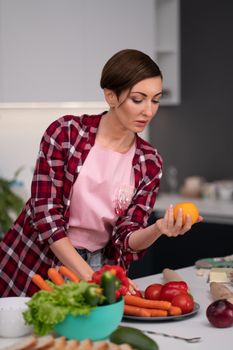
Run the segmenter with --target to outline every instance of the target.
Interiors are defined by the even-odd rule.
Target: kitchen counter
[[[199,209],[200,213],[204,218],[205,222],[209,223],[228,224],[233,225],[233,201],[223,200],[218,199],[198,198],[191,198],[183,197],[178,194],[160,193],[157,198],[154,209],[156,216],[161,216],[164,214],[165,210],[170,204],[174,204],[178,202],[185,201],[191,201],[197,205]]]
[[[207,282],[208,271],[204,270],[204,276],[197,276],[197,270],[193,267],[188,267],[177,270],[177,271],[189,285],[193,296],[195,300],[200,306],[198,313],[191,317],[182,319],[178,321],[162,321],[134,322],[122,321],[121,325],[138,328],[144,330],[148,330],[167,333],[173,335],[184,337],[201,337],[201,342],[190,344],[182,340],[165,337],[157,335],[150,335],[158,344],[160,350],[183,350],[192,349],[205,350],[209,349],[214,350],[218,350],[222,348],[225,350],[232,350],[233,331],[233,327],[223,328],[222,329],[213,327],[208,321],[205,314],[207,306],[212,302],[209,292],[209,286]],[[134,280],[142,291],[150,284],[155,283],[163,283],[162,275],[159,274],[148,276]],[[4,349],[4,347],[17,341],[17,339],[8,339],[0,338],[0,349]]]

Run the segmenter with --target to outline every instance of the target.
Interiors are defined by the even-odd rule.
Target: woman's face
[[[123,128],[131,131],[137,133],[142,132],[149,123],[156,113],[159,107],[159,103],[162,93],[162,81],[160,77],[153,77],[141,81],[133,86],[131,90],[124,92],[119,96],[118,103],[114,109],[115,115]]]

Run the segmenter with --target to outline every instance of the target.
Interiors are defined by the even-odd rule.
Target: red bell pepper
[[[93,274],[92,279],[93,282],[98,284],[101,285],[101,281],[103,273],[107,271],[109,271],[116,277],[119,282],[119,285],[117,289],[116,290],[116,299],[118,299],[122,296],[126,295],[129,289],[129,281],[127,277],[123,268],[117,265],[104,265],[104,266]]]

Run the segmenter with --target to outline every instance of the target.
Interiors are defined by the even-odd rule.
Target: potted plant
[[[17,171],[14,176],[13,179],[9,180],[4,178],[5,177],[0,177],[0,239],[2,238],[5,233],[10,227],[13,222],[21,210],[24,204],[24,200],[18,195],[13,191],[12,187],[13,185],[16,181],[19,171]]]

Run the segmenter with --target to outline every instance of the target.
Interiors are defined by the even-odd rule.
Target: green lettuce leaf
[[[67,282],[64,284],[59,286],[53,285],[53,291],[49,292],[41,290],[33,295],[31,299],[27,304],[28,308],[23,314],[26,323],[34,327],[34,332],[39,335],[44,335],[52,331],[55,325],[63,321],[68,314],[75,316],[89,314],[94,307],[90,306],[85,300],[84,295],[89,283],[82,281],[80,282]]]

